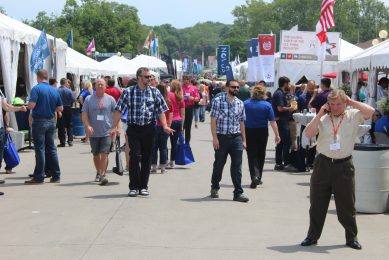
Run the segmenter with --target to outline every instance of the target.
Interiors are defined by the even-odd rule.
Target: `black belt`
[[[345,162],[353,158],[352,157],[351,155],[347,157],[339,159],[336,159],[328,157],[322,154],[317,155],[324,159],[336,164],[339,163]]]
[[[242,135],[240,134],[242,133],[236,133],[234,134],[218,134],[218,136],[220,136],[232,139],[237,137]]]

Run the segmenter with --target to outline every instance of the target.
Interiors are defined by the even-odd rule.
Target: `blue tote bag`
[[[6,140],[4,146],[4,159],[7,168],[13,168],[20,164],[20,158],[13,142],[11,137],[9,133],[6,133]]]
[[[186,165],[195,162],[191,148],[189,144],[185,144],[185,142],[183,134],[181,133],[178,140],[176,148],[175,164],[178,165]]]

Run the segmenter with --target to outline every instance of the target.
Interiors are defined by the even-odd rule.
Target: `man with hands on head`
[[[352,153],[354,148],[355,140],[358,134],[359,125],[372,116],[374,109],[368,105],[351,99],[347,96],[343,90],[335,90],[331,91],[328,95],[327,100],[328,102],[322,106],[316,116],[307,126],[305,130],[305,134],[309,139],[315,136],[319,133],[317,144],[317,155],[315,159],[313,171],[310,183],[310,225],[306,239],[300,244],[303,246],[308,246],[316,244],[321,235],[331,197],[333,193],[339,222],[345,227],[346,245],[354,249],[360,249],[362,248],[357,239],[357,231],[355,201],[355,191],[354,168],[352,158]],[[346,110],[346,106],[351,106],[354,108]]]

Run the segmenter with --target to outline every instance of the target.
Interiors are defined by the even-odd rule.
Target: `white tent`
[[[146,67],[153,70],[157,70],[160,69],[166,72],[167,72],[167,66],[165,62],[155,57],[151,56],[143,55],[139,55],[134,58],[130,60],[136,67]]]
[[[30,93],[31,89],[36,83],[36,76],[30,71],[30,60],[34,45],[42,32],[21,22],[0,13],[0,56],[2,75],[5,93],[9,102],[15,97],[16,91],[16,86],[18,74],[18,61],[23,59],[24,63],[25,71],[23,71],[26,85],[27,93]],[[56,45],[55,47],[56,53],[53,53],[54,39],[51,35],[47,35],[51,51],[51,55],[45,61],[45,67],[50,73],[52,70],[51,60],[56,56],[56,75],[52,75],[57,78],[65,77],[65,59],[67,44],[59,38],[55,40]],[[11,112],[11,125],[17,129],[16,121],[13,114]],[[24,44],[24,52],[20,52],[22,44]],[[25,56],[21,59],[19,57],[20,53]]]
[[[136,75],[136,71],[138,68],[137,66],[133,64],[130,60],[121,56],[120,56],[115,55],[105,60],[100,62],[100,63],[106,67],[112,68],[113,70],[117,71],[118,75],[121,76],[127,75],[130,76],[134,76]]]
[[[286,76],[290,78],[291,82],[295,83],[304,76],[309,79],[312,79],[319,83],[320,79],[320,74],[321,68],[320,62],[316,61],[294,60],[281,60],[278,52],[276,55],[276,80],[281,76]],[[362,51],[362,49],[342,39],[341,40],[340,44],[339,59],[340,61],[344,60]],[[324,61],[323,64],[323,74],[331,73],[337,71],[337,61]],[[274,83],[277,85],[277,82]]]
[[[75,75],[74,80],[74,86],[78,86],[80,82],[80,76],[86,76],[86,78],[95,78],[99,76],[103,76],[108,75],[112,76],[118,74],[117,71],[108,66],[105,65],[83,54],[76,51],[71,48],[68,48],[66,54],[66,72],[71,73]]]

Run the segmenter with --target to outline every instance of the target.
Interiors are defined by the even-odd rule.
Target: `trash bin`
[[[353,160],[355,168],[355,180],[356,210],[361,213],[383,213],[388,211],[389,183],[389,145],[381,144],[355,144],[353,155]]]
[[[85,131],[84,126],[82,122],[81,117],[80,108],[72,108],[72,112],[73,118],[72,116],[73,130],[73,135],[77,137],[81,137],[85,136]]]

